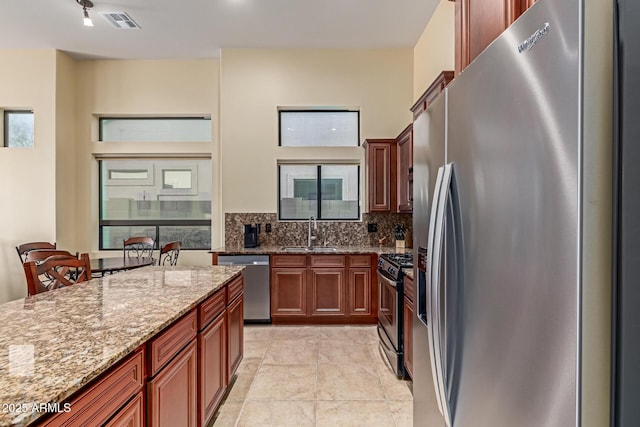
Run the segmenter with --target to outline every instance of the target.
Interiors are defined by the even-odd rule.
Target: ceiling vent
[[[101,13],[112,25],[118,29],[140,29],[141,27],[125,12],[104,12],[106,13]]]

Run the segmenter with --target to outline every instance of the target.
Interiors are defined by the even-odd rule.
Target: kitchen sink
[[[334,247],[322,247],[318,246],[320,247],[313,247],[312,252],[334,252],[338,249]]]
[[[319,253],[334,252],[338,251],[336,247],[320,246],[310,248],[303,246],[295,246],[291,247],[282,247],[282,250],[288,252],[314,252]]]

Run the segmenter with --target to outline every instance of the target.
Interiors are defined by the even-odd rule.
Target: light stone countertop
[[[290,247],[288,246],[259,246],[255,248],[244,248],[241,246],[227,246],[216,248],[210,251],[210,253],[229,255],[278,254],[298,254],[302,253],[309,254],[373,254],[396,253],[410,253],[414,250],[412,248],[398,249],[394,246],[334,246],[330,245],[330,247],[335,247],[336,251],[329,252],[308,250],[302,246],[298,247],[294,246],[290,246],[292,248],[297,248],[300,250],[284,250],[283,247]]]
[[[112,275],[64,288],[13,301],[0,305],[0,425],[26,425],[44,414],[31,412],[31,404],[61,402],[197,305],[242,271],[243,266],[175,267],[163,267],[151,266]],[[27,413],[7,412],[10,404],[27,405]]]
[[[413,280],[414,278],[413,268],[404,268],[402,273],[408,277]]]

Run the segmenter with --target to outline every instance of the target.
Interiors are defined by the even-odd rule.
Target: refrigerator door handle
[[[431,274],[431,308],[432,316],[431,328],[434,332],[435,358],[436,372],[438,377],[436,395],[440,395],[441,407],[441,412],[445,420],[447,426],[451,426],[451,416],[445,382],[445,368],[444,363],[445,357],[443,347],[441,303],[440,303],[442,287],[441,280],[441,269],[443,254],[446,213],[447,201],[451,194],[451,186],[453,170],[453,165],[450,163],[443,167],[442,182],[439,196],[437,216],[433,236],[433,251],[430,256]]]
[[[437,349],[435,339],[435,330],[433,326],[432,299],[432,292],[433,286],[432,277],[433,265],[432,258],[434,251],[434,237],[442,190],[442,186],[444,171],[444,167],[440,167],[438,171],[433,196],[431,202],[431,211],[429,223],[429,228],[427,244],[427,258],[425,275],[426,277],[425,295],[419,295],[420,300],[425,302],[426,319],[427,323],[430,362],[434,387],[439,411],[443,413],[440,389],[440,383],[441,379],[438,373],[436,362],[436,353]],[[418,287],[419,292],[422,287]]]

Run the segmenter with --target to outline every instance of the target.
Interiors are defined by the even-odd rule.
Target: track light
[[[89,15],[88,10],[94,6],[91,0],[76,0],[77,3],[82,6],[84,19],[83,20],[84,25],[92,27],[93,23]]]

